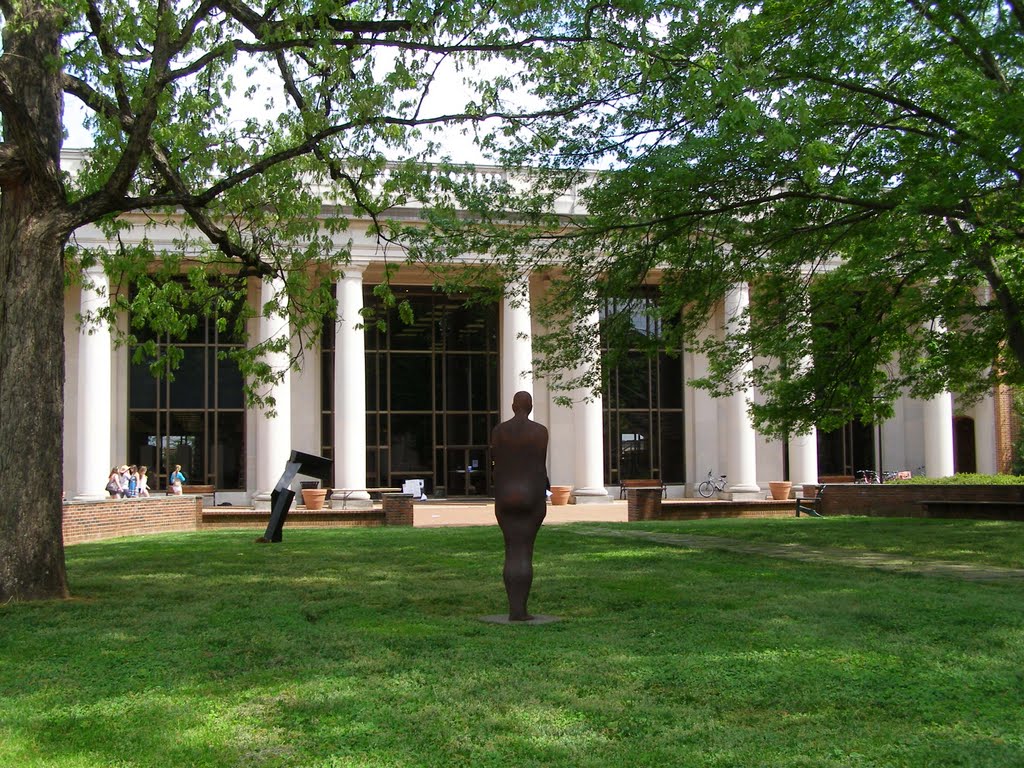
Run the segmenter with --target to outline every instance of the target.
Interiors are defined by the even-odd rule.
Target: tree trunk
[[[63,301],[64,288],[63,245],[70,231],[59,173],[62,120],[61,72],[57,66],[63,13],[58,4],[23,0],[4,26],[0,67],[9,89],[0,94],[4,122],[4,165],[0,180],[0,602],[67,597],[62,533],[63,399],[64,368]]]
[[[0,280],[3,284],[0,314],[0,532],[0,602],[67,597],[62,533],[63,401],[64,363],[62,246],[60,236],[39,221],[31,221],[18,228],[11,215],[14,202],[6,190],[0,210]]]

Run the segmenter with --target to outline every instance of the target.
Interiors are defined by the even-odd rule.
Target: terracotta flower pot
[[[550,487],[551,493],[551,505],[564,505],[568,504],[572,486],[565,486],[553,485]]]
[[[787,481],[769,481],[769,488],[773,499],[778,500],[785,500],[789,499],[792,486],[791,482]]]
[[[325,501],[327,489],[302,489],[303,502],[307,510],[319,510],[323,508]]]

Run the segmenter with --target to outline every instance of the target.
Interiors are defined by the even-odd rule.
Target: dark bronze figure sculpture
[[[491,439],[492,460],[494,465],[495,514],[504,537],[505,553],[503,576],[509,603],[509,621],[528,621],[534,618],[527,611],[527,601],[533,578],[532,562],[535,539],[546,514],[546,495],[547,483],[546,458],[548,443],[548,429],[528,418],[533,406],[532,395],[521,390],[515,394],[513,401],[514,416],[493,429]]]

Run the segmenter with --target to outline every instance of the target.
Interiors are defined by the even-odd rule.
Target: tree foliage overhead
[[[1022,246],[1024,242],[1024,6],[1017,2],[882,0],[830,2],[645,1],[586,6],[568,20],[568,34],[589,41],[552,50],[531,87],[550,109],[587,102],[570,120],[536,120],[503,155],[510,164],[531,163],[561,171],[571,184],[586,181],[580,169],[606,167],[583,191],[588,217],[559,223],[530,213],[536,200],[520,207],[519,228],[511,240],[482,213],[469,229],[439,208],[434,219],[451,249],[489,250],[505,258],[509,269],[563,261],[565,275],[546,310],[554,317],[585,314],[658,273],[662,283],[662,348],[687,347],[708,353],[713,370],[705,385],[721,393],[738,384],[732,373],[744,360],[756,363],[750,376],[764,401],[753,410],[762,431],[782,433],[814,424],[829,429],[851,418],[884,419],[902,389],[923,397],[947,388],[970,395],[998,380],[1020,382],[1024,365]],[[704,327],[729,284],[749,282],[752,301],[744,332],[724,339]],[[588,352],[576,328],[563,322],[540,346],[555,354],[537,368],[550,372],[566,363],[564,351]]]
[[[548,39],[533,33],[534,14],[551,12],[544,3],[506,6],[458,0],[0,0],[0,411],[0,495],[6,502],[0,521],[0,601],[65,594],[59,473],[41,495],[31,473],[63,456],[63,296],[66,280],[79,280],[83,268],[101,262],[119,293],[107,319],[124,310],[153,329],[180,339],[210,305],[245,326],[235,309],[245,302],[245,276],[273,279],[285,288],[262,312],[289,314],[295,333],[315,336],[333,306],[328,284],[349,259],[345,216],[376,216],[404,197],[400,189],[417,161],[437,154],[435,128],[531,115],[498,99],[509,83],[505,60],[517,60],[559,44],[561,32]],[[62,167],[64,105],[73,101],[83,108],[94,145],[75,168]],[[243,348],[243,368],[253,395],[259,380],[279,375],[260,362],[260,353],[288,348],[287,338]],[[75,232],[90,223],[100,226],[119,249],[89,249],[75,241]],[[154,225],[150,239],[119,237],[132,213]],[[483,62],[494,76],[475,75],[463,89],[458,79]],[[167,221],[185,226],[172,243],[158,225]],[[404,173],[388,173],[385,160],[410,162]],[[149,360],[157,349],[145,342],[137,353]],[[147,335],[134,328],[126,340],[132,345]]]
[[[69,268],[102,260],[116,285],[150,284],[181,272],[184,256],[193,267],[193,284],[216,272],[282,278],[288,286],[275,310],[288,311],[297,333],[315,335],[331,302],[323,288],[349,256],[343,235],[350,214],[375,217],[402,197],[398,175],[387,171],[387,161],[419,161],[439,154],[437,131],[462,123],[482,123],[520,113],[498,101],[502,77],[461,80],[473,67],[491,60],[526,56],[532,48],[558,43],[518,30],[516,13],[470,2],[338,2],[331,0],[272,2],[153,0],[138,2],[11,0],[1,3],[9,65],[14,42],[24,39],[36,53],[55,46],[58,56],[42,66],[55,67],[56,97],[79,102],[94,145],[69,176],[53,157],[61,135],[19,103],[18,73],[10,65],[0,95],[6,138],[2,146],[3,174],[9,181],[29,173],[51,189],[63,236],[90,222],[100,224],[113,240],[126,224],[122,214],[139,210],[154,218],[181,213],[189,234],[180,236],[173,253],[157,252],[149,241],[119,251],[68,249]],[[112,309],[157,319],[165,326],[188,325],[208,302],[208,293],[144,290],[132,297],[123,292]],[[324,280],[310,285],[311,264]],[[152,265],[161,260],[167,268],[153,275]],[[249,347],[252,359],[265,349]],[[334,214],[322,216],[325,201]]]

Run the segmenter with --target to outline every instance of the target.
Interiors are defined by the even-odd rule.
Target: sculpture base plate
[[[533,615],[531,619],[522,621],[514,621],[510,620],[507,614],[481,616],[479,621],[496,624],[511,625],[538,625],[559,622],[560,618],[555,616],[538,614]]]

